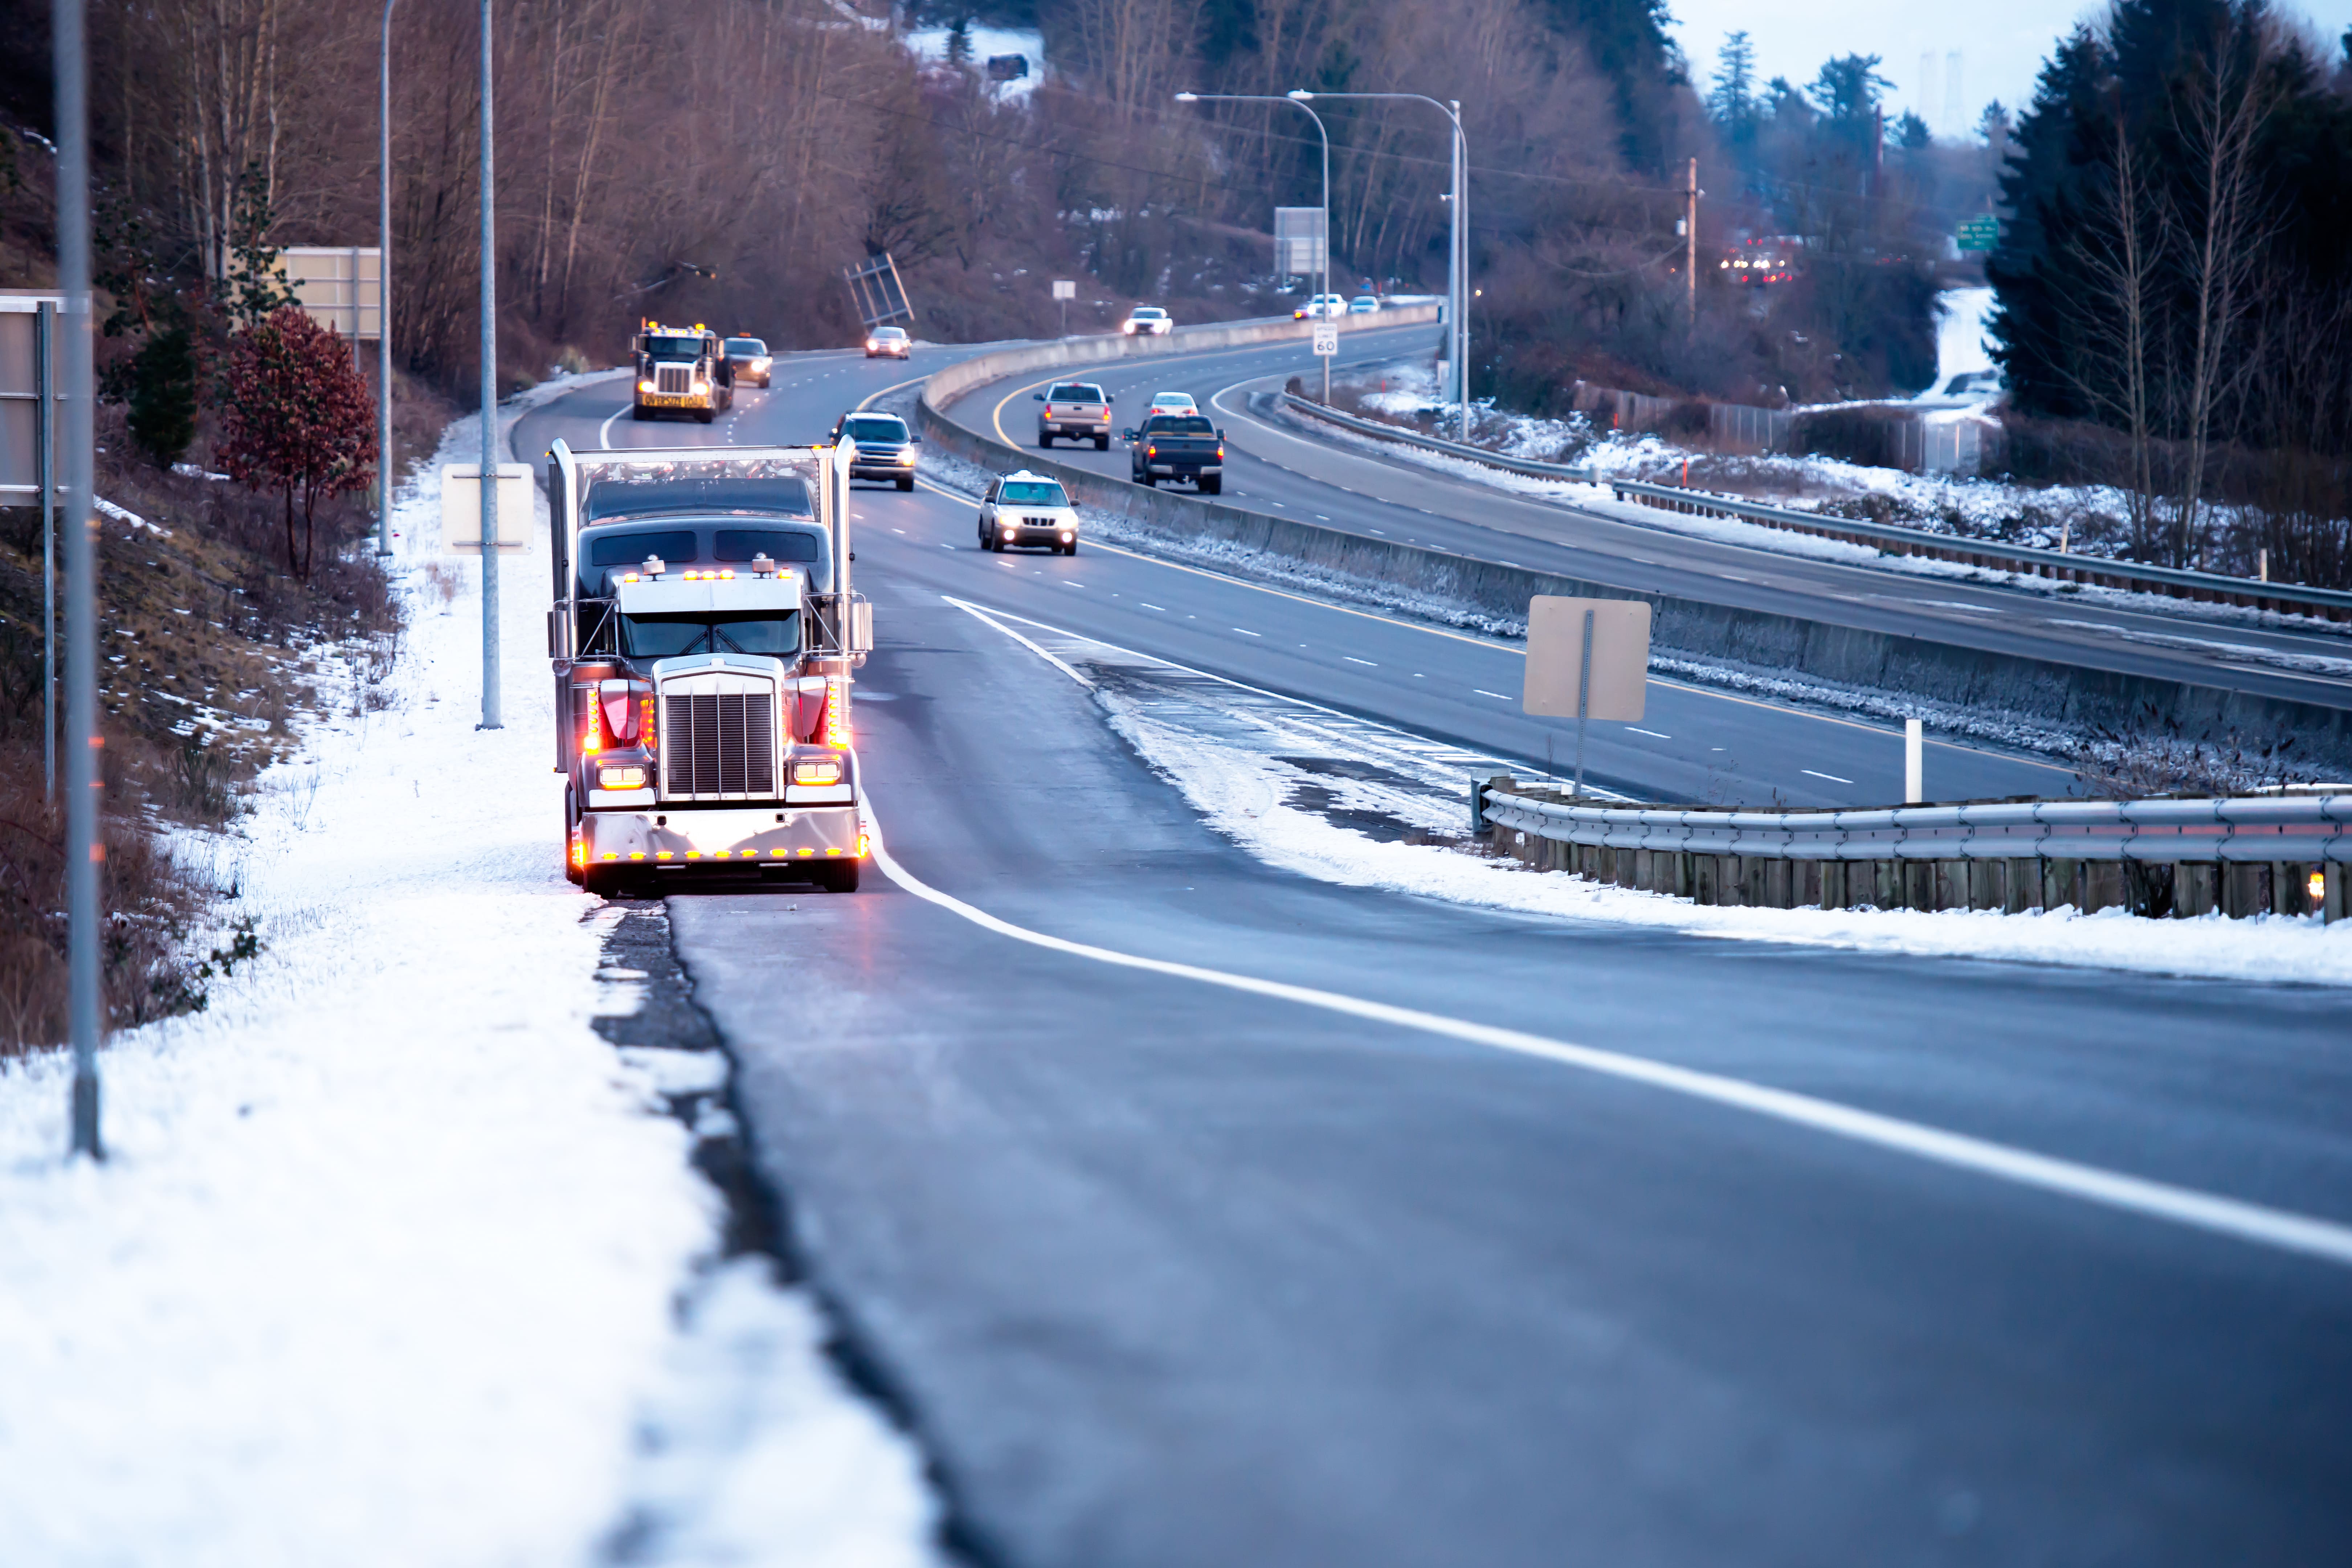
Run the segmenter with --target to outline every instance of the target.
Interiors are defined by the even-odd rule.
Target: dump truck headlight
[[[645,767],[636,765],[604,766],[598,770],[598,784],[601,789],[615,791],[637,790],[646,787],[647,774]]]

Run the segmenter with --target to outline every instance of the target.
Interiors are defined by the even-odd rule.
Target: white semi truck
[[[855,891],[866,850],[850,712],[853,675],[872,647],[870,605],[851,589],[846,447],[639,448],[574,452],[559,440],[547,454],[554,594],[548,631],[556,687],[557,767],[565,774],[566,872],[593,892],[654,891],[717,875],[809,879],[834,891]]]

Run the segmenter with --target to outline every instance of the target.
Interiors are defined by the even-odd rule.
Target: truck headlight
[[[652,393],[655,389],[655,383],[649,379],[641,379],[638,384],[638,391],[642,393]]]
[[[916,454],[911,447],[901,450],[898,456],[898,460],[901,465],[912,466],[916,460]]]
[[[646,786],[647,775],[646,768],[638,765],[602,766],[598,771],[598,787],[604,790],[624,791],[642,789]]]
[[[707,394],[709,390],[709,384],[707,381],[698,378],[693,384],[693,390],[697,395]]]
[[[838,784],[843,777],[842,763],[832,756],[794,760],[792,769],[792,781],[796,785],[818,786]]]

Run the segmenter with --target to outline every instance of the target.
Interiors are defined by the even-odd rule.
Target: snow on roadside
[[[537,555],[505,565],[505,729],[477,731],[479,609],[472,564],[428,563],[438,465],[474,458],[473,422],[461,420],[402,496],[412,623],[388,709],[314,718],[301,754],[265,774],[254,809],[220,849],[266,952],[215,988],[211,1011],[120,1035],[102,1057],[107,1163],[64,1161],[68,1059],[50,1054],[0,1068],[0,1561],[29,1564],[534,1564],[603,1562],[625,1524],[654,1563],[928,1563],[933,1511],[912,1447],[851,1393],[824,1357],[814,1309],[744,1262],[714,1268],[720,1200],[689,1167],[690,1132],[666,1113],[659,1064],[606,1045],[591,1025],[615,988],[595,984],[602,932],[616,916],[562,880]]]
[[[1100,693],[1115,725],[1150,764],[1172,780],[1212,826],[1270,865],[1318,879],[1532,916],[1675,931],[1687,935],[1891,953],[2049,963],[2195,977],[2352,986],[2352,922],[2326,927],[2315,918],[2149,920],[2114,910],[2087,915],[2069,908],[2041,913],[1725,909],[1601,884],[1567,872],[1542,872],[1438,845],[1380,841],[1284,802],[1305,775],[1279,761],[1196,730],[1171,725],[1112,692]],[[1378,805],[1392,814],[1401,797],[1390,793]]]

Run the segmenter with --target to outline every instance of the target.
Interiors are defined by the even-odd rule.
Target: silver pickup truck
[[[1032,396],[1045,405],[1038,414],[1037,446],[1042,449],[1050,448],[1055,439],[1091,440],[1097,451],[1109,448],[1112,397],[1095,384],[1062,383]]]

